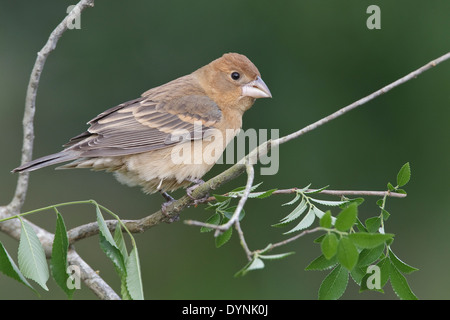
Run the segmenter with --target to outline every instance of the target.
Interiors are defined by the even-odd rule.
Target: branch
[[[192,197],[199,199],[204,197],[211,191],[234,179],[244,172],[245,168],[244,161],[258,157],[259,150],[265,150],[270,146],[278,145],[299,137],[304,134],[331,120],[335,119],[347,112],[371,100],[409,80],[410,80],[440,63],[450,58],[450,52],[439,58],[414,71],[406,76],[386,86],[372,94],[351,104],[324,118],[296,132],[273,141],[269,141],[262,144],[255,149],[241,161],[193,190]],[[129,220],[123,221],[131,232],[142,232],[162,222],[167,221],[167,217],[159,210],[154,213],[139,220]],[[323,190],[319,193],[342,196],[353,196],[357,195],[376,196],[405,197],[405,194],[383,191],[364,191],[342,190]],[[79,240],[99,233],[97,222],[87,224],[77,227],[68,231],[69,242],[74,243]],[[183,209],[191,205],[194,201],[186,195],[167,206],[166,211],[169,217],[173,217],[180,213]],[[296,188],[276,190],[273,194],[283,194],[294,193]],[[116,225],[116,220],[111,220],[107,222],[109,228],[113,231]],[[214,201],[215,197],[211,197],[206,201]],[[197,222],[191,222],[192,225],[197,225]],[[214,225],[210,227],[218,227]]]
[[[382,197],[386,196],[396,198],[404,198],[408,195],[404,193],[393,192],[389,191],[377,191],[355,190],[328,190],[326,189],[316,193],[337,196],[373,196]],[[273,192],[272,194],[290,194],[295,193],[299,188],[292,188],[290,189],[280,189]],[[313,192],[318,191],[315,189],[308,189],[304,192]]]
[[[32,160],[32,156],[34,136],[34,128],[33,124],[35,112],[36,97],[40,79],[46,60],[50,53],[55,49],[59,39],[68,28],[68,23],[79,17],[85,8],[94,6],[94,0],[81,0],[54,30],[50,35],[44,47],[37,53],[37,57],[31,73],[29,83],[27,89],[25,103],[25,108],[23,120],[23,139],[21,164],[23,164]],[[12,200],[8,206],[9,212],[19,212],[24,203],[28,187],[29,173],[19,173],[16,190]]]
[[[82,11],[87,8],[94,6],[94,0],[81,0],[52,32],[43,48],[38,52],[36,60],[30,76],[26,94],[24,115],[23,120],[23,140],[21,160],[22,164],[32,160],[32,156],[34,136],[34,128],[33,124],[35,112],[36,97],[41,75],[47,58],[51,52],[55,49],[59,39],[68,28],[69,23],[80,16]],[[98,275],[74,250],[70,250],[68,256],[68,263],[79,266],[81,270],[81,278],[88,287],[101,299],[120,299],[118,295]],[[16,189],[13,197],[10,203],[6,206],[0,207],[0,219],[18,214],[24,203],[28,187],[29,177],[29,173],[20,173],[18,179]],[[48,258],[50,257],[54,235],[32,223],[27,221],[35,230],[43,246]],[[0,230],[17,240],[20,240],[20,223],[16,220],[9,220],[0,224]]]

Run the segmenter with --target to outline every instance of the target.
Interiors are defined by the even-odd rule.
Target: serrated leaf
[[[225,210],[221,211],[223,214],[228,220],[231,219],[234,214],[236,210],[237,206],[233,206],[233,207],[226,208]],[[245,216],[245,210],[243,209],[242,208],[239,214],[239,221],[241,221]]]
[[[330,259],[326,259],[324,255],[322,254],[311,262],[305,269],[307,271],[313,270],[317,271],[321,271],[329,269],[333,267],[338,263],[336,255]]]
[[[128,291],[130,295],[133,300],[143,300],[144,298],[141,273],[140,265],[137,247],[134,246],[127,260],[126,269],[126,284]]]
[[[235,273],[234,277],[244,276],[245,275],[250,271],[264,268],[264,263],[261,259],[257,258],[255,258],[244,266],[242,269]]]
[[[392,239],[394,235],[392,234],[369,233],[363,233],[359,232],[361,233],[353,233],[348,235],[349,239],[357,246],[360,248],[373,248],[385,243],[387,240]]]
[[[250,198],[256,198],[261,199],[266,198],[272,195],[272,193],[276,191],[278,189],[271,189],[266,191],[260,192],[251,193],[247,196]]]
[[[321,243],[321,248],[322,252],[326,259],[330,259],[336,254],[339,241],[337,237],[334,233],[330,233],[325,236]]]
[[[105,236],[101,233],[99,233],[99,240],[100,246],[103,251],[113,263],[119,276],[122,277],[126,275],[126,269],[125,260],[122,255],[122,253],[118,248],[117,246],[112,246],[110,242],[106,240]]]
[[[409,162],[408,162],[404,164],[400,170],[397,175],[397,186],[400,187],[404,186],[405,185],[409,182],[411,174],[411,172]]]
[[[390,262],[388,258],[382,258],[376,265],[380,268],[381,280],[381,287],[383,288],[386,284],[389,279],[389,272],[390,266],[389,268]]]
[[[389,276],[392,288],[398,297],[403,300],[416,300],[418,299],[412,291],[406,279],[392,263],[390,263],[389,268]]]
[[[306,215],[300,222],[297,226],[290,230],[284,233],[284,234],[288,234],[294,232],[295,232],[306,229],[307,228],[312,225],[314,221],[316,216],[313,209],[311,208]]]
[[[68,263],[67,262],[67,256],[69,244],[67,236],[67,233],[63,218],[57,209],[55,208],[57,216],[56,223],[56,227],[54,239],[52,247],[52,253],[50,261],[50,268],[52,276],[55,280],[59,287],[65,292],[69,299],[71,299],[75,290],[75,288],[70,289],[67,285],[67,280],[70,276],[67,272]]]
[[[320,218],[320,226],[324,228],[331,228],[332,224],[331,213],[328,209],[328,211],[326,211],[324,215]]]
[[[368,249],[364,249],[360,252],[358,261],[357,266],[367,266],[379,259],[382,254],[386,245],[382,244],[378,246],[373,248]]]
[[[296,193],[295,198],[290,201],[286,203],[282,204],[282,206],[291,205],[295,203],[300,199],[301,195],[300,193]]]
[[[26,222],[20,219],[21,225],[21,231],[18,254],[18,261],[20,270],[24,276],[35,281],[43,288],[48,291],[46,284],[49,277],[49,273],[45,253],[43,247],[32,227]]]
[[[350,273],[351,276],[355,283],[361,286],[361,282],[362,280],[366,275],[366,267],[361,267],[357,265],[357,266],[354,267]]]
[[[229,241],[232,235],[232,227],[229,228],[221,234],[216,237],[215,240],[215,244],[216,248],[218,248],[222,246]]]
[[[7,276],[23,284],[29,288],[34,292],[37,294],[39,294],[27,280],[21,272],[9,254],[6,250],[1,242],[0,243],[0,271]]]
[[[259,258],[267,260],[277,260],[285,258],[295,253],[296,252],[289,252],[285,253],[269,255],[258,255]]]
[[[205,223],[215,225],[219,225],[219,224],[221,220],[221,215],[218,213],[214,213],[213,215],[208,218],[205,222]],[[200,230],[201,233],[209,232],[213,230],[212,228],[206,227],[201,227]]]
[[[395,255],[391,249],[390,248],[388,254],[391,262],[400,272],[408,274],[418,270],[418,269],[411,266],[407,264],[401,260]]]
[[[228,193],[228,196],[231,197],[236,198],[241,196],[244,194],[246,187],[247,186],[243,186],[234,189]],[[250,192],[252,192],[258,188],[263,182],[261,182],[257,184],[250,187]]]
[[[311,198],[310,199],[310,200],[316,203],[327,206],[339,206],[349,202],[347,200],[345,201],[338,201],[322,200]]]
[[[128,257],[128,253],[120,224],[118,222],[115,229],[114,234],[114,240],[117,246],[121,253],[125,263]]]
[[[323,281],[319,289],[318,298],[321,300],[335,300],[340,298],[345,291],[348,283],[348,272],[339,265],[331,271]]]
[[[219,202],[223,202],[228,200],[229,198],[228,196],[222,195],[213,194],[213,197]]]
[[[341,211],[338,215],[336,219],[335,226],[339,231],[347,231],[353,226],[356,221],[357,215],[357,208],[356,204],[351,204],[346,208]]]
[[[337,256],[338,260],[342,266],[344,266],[347,270],[351,271],[357,263],[359,254],[357,249],[356,247],[351,240],[347,237],[342,237],[339,242],[337,250]]]
[[[305,211],[308,206],[305,200],[303,198],[302,200],[298,206],[290,213],[285,217],[280,220],[282,222],[272,225],[274,227],[278,227],[283,226],[296,219],[300,217],[303,212]]]
[[[372,233],[377,232],[381,225],[381,221],[380,217],[373,217],[365,220],[365,224],[368,232]]]
[[[328,188],[330,186],[327,186],[323,187],[313,191],[304,191],[305,194],[314,194],[319,193],[324,190]],[[309,189],[310,184],[308,187]]]
[[[117,246],[111,233],[101,213],[99,206],[96,206],[96,211],[97,221],[99,228],[100,233],[102,234],[106,241],[108,241],[110,245],[117,248]]]

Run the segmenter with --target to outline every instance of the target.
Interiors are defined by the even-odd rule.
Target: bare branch
[[[337,196],[375,196],[382,197],[386,196],[396,198],[406,198],[407,194],[395,192],[385,191],[377,191],[355,190],[330,190],[327,189],[319,191],[318,194],[323,194]],[[280,189],[273,192],[272,194],[290,194],[295,193],[299,188],[292,188],[290,189]],[[304,192],[313,192],[318,191],[315,189],[308,189]]]
[[[356,108],[363,105],[387,92],[404,83],[410,80],[415,78],[424,72],[444,61],[450,59],[450,51],[442,56],[430,62],[416,70],[401,78],[380,89],[369,95],[345,107],[340,109],[332,114],[321,119],[307,126],[302,129],[288,135],[272,141],[271,146],[272,147],[276,146],[297,138],[308,132],[309,132],[330,121],[335,119]]]
[[[80,16],[82,11],[86,8],[94,6],[94,0],[81,0],[54,30],[50,35],[44,47],[38,52],[35,64],[31,73],[26,95],[25,104],[25,108],[23,120],[23,139],[21,164],[23,164],[32,160],[32,156],[34,136],[34,128],[33,124],[35,112],[36,97],[40,79],[46,60],[49,55],[56,47],[58,41],[62,35],[68,28],[68,23]],[[8,211],[14,214],[20,210],[24,203],[28,187],[29,173],[20,173],[18,179],[17,186],[13,198],[8,206]]]
[[[21,162],[24,163],[31,161],[33,148],[34,134],[34,128],[33,124],[35,112],[36,97],[40,79],[46,60],[50,53],[55,49],[59,39],[68,28],[69,23],[80,16],[82,11],[86,8],[94,6],[94,0],[81,0],[52,32],[43,48],[38,52],[35,64],[31,73],[26,95],[23,122],[23,141]],[[82,269],[81,278],[84,282],[99,298],[106,299],[121,299],[98,275],[74,250],[70,250],[67,263],[77,265]],[[18,179],[15,193],[10,203],[6,206],[0,208],[0,219],[6,218],[10,216],[18,214],[25,200],[28,187],[29,177],[29,173],[20,173]],[[50,257],[54,235],[32,223],[27,221],[35,230],[45,250],[47,257]],[[18,240],[20,239],[20,225],[19,221],[14,219],[0,223],[0,230],[12,237]]]

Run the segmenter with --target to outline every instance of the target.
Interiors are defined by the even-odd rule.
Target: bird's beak
[[[269,89],[262,79],[258,76],[257,79],[247,84],[242,87],[242,95],[254,98],[270,98],[272,97],[271,93]]]

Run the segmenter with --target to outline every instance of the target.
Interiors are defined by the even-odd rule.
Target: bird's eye
[[[232,72],[231,74],[231,78],[234,80],[238,80],[240,78],[240,74],[237,72]]]

